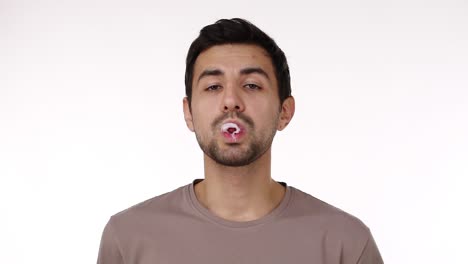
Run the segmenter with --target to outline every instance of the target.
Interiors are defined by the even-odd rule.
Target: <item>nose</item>
[[[230,86],[232,87],[226,87],[224,90],[221,107],[223,112],[243,112],[245,108],[243,101],[239,93],[240,93],[239,89],[235,86]]]

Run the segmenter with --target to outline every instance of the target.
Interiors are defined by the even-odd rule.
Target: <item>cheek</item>
[[[279,110],[278,106],[274,105],[266,105],[263,107],[258,106],[258,108],[252,109],[252,113],[248,116],[252,117],[255,123],[258,130],[263,130],[268,131],[272,129],[272,127],[276,128],[279,118]]]
[[[252,107],[255,113],[258,113],[258,115],[266,117],[269,116],[276,116],[278,113],[280,109],[279,105],[279,101],[275,100],[276,98],[265,97],[260,99],[253,100],[248,104],[252,106]]]
[[[219,101],[216,97],[217,96],[197,96],[193,98],[192,99],[192,110],[196,109],[200,114],[205,114],[205,115],[210,113],[216,111]]]
[[[212,110],[206,108],[194,107],[194,105],[192,105],[192,116],[194,128],[197,132],[201,132],[205,131],[210,130],[213,117],[211,116]]]

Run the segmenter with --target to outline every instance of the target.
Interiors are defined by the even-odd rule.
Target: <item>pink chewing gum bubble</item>
[[[222,132],[227,133],[228,133],[234,136],[236,134],[240,133],[240,129],[238,125],[234,123],[229,123],[231,122],[223,124],[221,128]]]

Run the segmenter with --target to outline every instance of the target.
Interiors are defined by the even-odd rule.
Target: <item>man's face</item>
[[[257,159],[270,149],[276,130],[284,128],[290,118],[285,123],[281,115],[284,110],[279,101],[277,82],[271,60],[266,51],[256,45],[236,44],[227,44],[212,47],[200,54],[195,63],[192,84],[191,112],[188,105],[188,100],[184,98],[184,114],[189,129],[195,132],[199,145],[206,155],[218,163],[227,166],[246,166]]]

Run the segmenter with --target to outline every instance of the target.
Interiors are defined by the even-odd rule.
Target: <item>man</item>
[[[242,19],[222,20],[202,29],[198,38],[192,43],[187,56],[185,81],[187,97],[183,99],[184,116],[188,128],[193,131],[204,154],[204,179],[195,179],[192,183],[136,205],[111,217],[103,232],[98,259],[99,264],[217,263],[242,263],[276,264],[295,263],[358,264],[379,264],[383,262],[369,229],[358,219],[283,182],[276,182],[271,177],[271,145],[276,131],[284,129],[292,119],[295,108],[294,99],[291,95],[289,70],[285,55],[272,39],[254,25]]]

